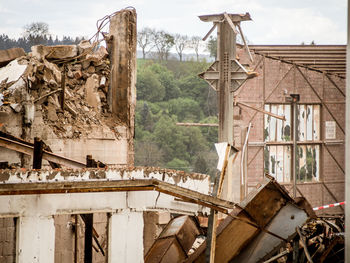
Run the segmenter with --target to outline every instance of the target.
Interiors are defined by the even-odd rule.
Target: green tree
[[[170,115],[176,115],[178,119],[178,121],[182,122],[183,121],[191,121],[195,122],[200,120],[203,116],[203,114],[198,102],[190,98],[176,98],[178,99],[173,99],[168,101],[168,110]]]
[[[188,161],[183,160],[176,158],[174,158],[166,164],[166,168],[174,169],[179,170],[181,170],[189,172],[190,170],[190,165]]]
[[[23,36],[29,41],[31,45],[46,44],[49,34],[49,26],[47,23],[43,22],[32,22],[32,23],[25,25],[24,28]]]
[[[137,91],[137,97],[142,100],[147,100],[152,102],[159,101],[163,100],[163,99],[165,95],[165,87],[162,85],[157,76],[153,71],[148,68],[146,68],[137,72],[137,81],[136,85]]]
[[[152,38],[154,35],[154,29],[148,28],[150,27],[146,27],[144,28],[138,32],[137,37],[137,42],[140,48],[142,49],[143,59],[145,59],[147,54],[149,53],[154,46],[154,42]]]
[[[198,156],[195,161],[194,166],[194,172],[206,174],[209,172],[209,168],[206,160],[202,156]]]
[[[168,59],[169,53],[171,49],[174,45],[175,44],[174,39],[174,37],[170,34],[162,30],[160,31],[155,31],[153,32],[153,36],[154,46],[156,47],[159,60],[161,61],[166,60]]]
[[[149,69],[153,71],[157,76],[157,77],[160,82],[165,88],[165,95],[164,100],[168,100],[174,98],[176,98],[180,96],[180,90],[174,77],[174,76],[173,72],[169,71],[166,67],[162,65],[157,63],[153,63],[153,64],[149,66]]]
[[[211,57],[215,58],[216,61],[217,57],[217,38],[214,38],[211,36],[207,43],[207,44],[206,48],[208,52],[209,52]]]

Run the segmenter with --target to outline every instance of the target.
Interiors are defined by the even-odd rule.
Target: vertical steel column
[[[297,141],[298,137],[297,134],[298,130],[297,111],[297,103],[300,99],[300,95],[298,94],[290,94],[291,98],[292,98],[293,116],[293,198],[296,198],[297,193],[296,185],[297,187],[297,177],[296,179],[297,172],[296,174],[297,168]]]

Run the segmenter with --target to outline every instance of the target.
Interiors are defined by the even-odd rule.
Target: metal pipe
[[[269,259],[263,262],[264,263],[268,263],[273,262],[278,259],[290,253],[291,252],[287,249],[277,255],[273,257],[272,257]]]

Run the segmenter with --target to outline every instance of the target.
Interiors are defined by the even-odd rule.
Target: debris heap
[[[110,113],[107,101],[110,72],[110,63],[107,50],[104,46],[99,46],[95,43],[91,44],[88,40],[84,40],[77,45],[43,46],[44,45],[33,46],[31,53],[17,58],[4,67],[0,68],[0,92],[1,106],[0,111],[12,112],[24,115],[24,124],[29,126],[33,123],[35,115],[41,111],[44,124],[50,126],[58,138],[79,138],[92,132],[96,126],[109,127],[117,138],[118,132],[114,128],[118,122]],[[2,129],[6,130],[6,123]]]

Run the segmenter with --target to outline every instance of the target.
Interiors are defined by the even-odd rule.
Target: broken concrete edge
[[[6,66],[8,63],[17,58],[23,56],[25,56],[25,52],[23,48],[9,48],[11,49],[1,50],[0,51],[0,67]]]
[[[89,179],[107,179],[110,172],[117,172],[121,177],[125,176],[134,179],[141,177],[138,172],[142,173],[141,178],[152,178],[153,175],[158,179],[162,180],[162,178],[167,176],[173,178],[174,182],[178,183],[181,182],[185,183],[189,179],[203,181],[210,183],[210,176],[205,174],[195,173],[189,173],[182,171],[164,168],[154,167],[130,166],[120,165],[120,167],[90,168],[72,169],[68,168],[62,169],[40,169],[40,170],[20,168],[21,169],[6,169],[0,170],[0,182],[7,183],[20,181],[23,182],[35,181],[46,182],[61,180],[70,181],[68,180]]]

